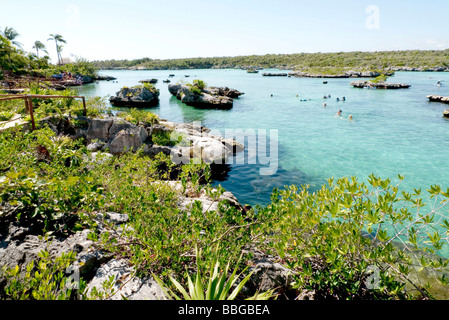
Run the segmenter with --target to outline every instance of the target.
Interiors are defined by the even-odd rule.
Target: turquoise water
[[[277,149],[279,156],[277,173],[271,176],[262,176],[258,170],[268,165],[254,164],[241,165],[231,164],[227,180],[216,182],[235,194],[241,203],[252,204],[268,204],[272,188],[293,184],[308,184],[315,191],[330,177],[356,176],[364,182],[371,172],[383,178],[390,177],[396,183],[398,174],[405,175],[402,190],[411,191],[415,188],[425,189],[434,184],[440,184],[444,190],[449,187],[449,120],[442,117],[442,112],[448,105],[427,102],[426,95],[433,94],[449,95],[449,73],[398,72],[394,77],[389,78],[389,82],[404,82],[412,85],[411,89],[397,90],[379,90],[357,89],[350,86],[351,79],[328,79],[328,84],[323,84],[323,79],[316,79],[285,77],[263,77],[261,72],[289,72],[282,70],[264,70],[257,74],[249,74],[242,70],[206,70],[121,71],[105,71],[101,73],[117,77],[118,83],[107,81],[86,85],[78,89],[80,94],[102,96],[113,95],[123,86],[137,85],[139,80],[150,78],[160,79],[156,86],[160,91],[160,105],[150,110],[169,121],[182,122],[201,121],[204,126],[222,131],[226,129],[278,129]],[[167,79],[169,74],[176,74],[171,83],[181,80],[188,82],[196,78],[203,80],[210,86],[227,86],[246,93],[235,101],[232,110],[204,110],[186,106],[171,96],[162,80]],[[446,86],[434,86],[438,80],[445,80]],[[341,119],[335,115],[339,109],[343,110]],[[344,96],[346,101],[337,102],[335,98]],[[329,94],[331,98],[323,101],[323,96]],[[349,113],[353,115],[353,121],[348,120]],[[325,101],[328,107],[323,107]]]

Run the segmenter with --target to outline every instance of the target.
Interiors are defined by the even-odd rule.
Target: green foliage
[[[97,73],[98,69],[90,62],[85,59],[81,58],[77,58],[75,62],[63,65],[57,68],[57,73],[66,72],[66,73],[70,72],[73,75],[80,75],[87,76],[93,78],[97,76]]]
[[[381,83],[386,82],[386,81],[388,78],[388,76],[384,74],[381,74],[381,75],[377,77],[373,80],[371,81],[374,83]]]
[[[71,267],[75,260],[75,253],[71,252],[64,253],[60,256],[54,259],[50,256],[48,251],[41,251],[38,255],[40,260],[30,262],[25,268],[25,272],[21,272],[19,266],[12,268],[2,267],[0,276],[6,277],[7,284],[0,293],[0,298],[16,300],[63,300],[76,299],[76,292],[73,287],[73,280],[67,273],[68,268]],[[77,290],[84,291],[86,284],[82,279],[80,279]]]
[[[188,293],[177,280],[170,276],[171,282],[182,295],[185,300],[234,300],[240,292],[245,284],[250,279],[252,272],[247,275],[237,285],[237,282],[240,277],[247,269],[246,267],[238,276],[236,268],[228,278],[230,262],[222,271],[219,260],[216,256],[213,266],[210,270],[208,279],[201,275],[201,250],[196,249],[196,257],[197,271],[195,281],[194,283],[187,272]],[[154,278],[163,289],[168,297],[178,300],[182,300],[173,290],[165,288],[167,287],[157,276],[153,275]],[[251,298],[254,300],[267,300],[275,295],[272,294],[274,290],[269,290],[271,291],[259,294]]]
[[[184,146],[188,145],[187,141],[185,139],[185,135],[172,131],[159,131],[161,132],[153,133],[152,136],[152,140],[154,144],[164,146],[173,146],[177,145],[180,146]]]
[[[153,125],[158,123],[158,115],[152,113],[147,111],[134,108],[131,108],[125,112],[121,112],[116,115],[120,117],[127,121],[138,125],[149,126]]]
[[[199,89],[202,90],[206,88],[207,86],[207,84],[202,80],[197,79],[193,80],[193,86],[194,86]]]
[[[69,114],[78,116],[82,116],[84,111],[83,100],[71,98],[33,98],[34,114],[36,120],[38,120],[50,116]],[[90,117],[98,116],[105,113],[110,109],[105,98],[97,97],[88,97],[86,100],[86,104],[87,116]],[[10,115],[12,113],[17,113],[26,117],[25,120],[30,120],[29,116],[26,112],[24,103],[17,103],[17,99],[12,101],[0,101],[0,114]],[[61,91],[36,87],[31,87],[29,93],[36,95],[42,95],[77,96],[77,93],[73,90],[69,89]]]
[[[290,267],[300,272],[295,276],[297,290],[315,291],[317,298],[328,299],[400,299],[415,295],[427,298],[432,297],[432,292],[424,285],[413,279],[412,274],[417,275],[427,266],[418,261],[423,260],[432,265],[431,272],[445,272],[448,262],[435,256],[428,261],[425,251],[434,254],[442,249],[443,241],[447,242],[448,234],[446,229],[436,229],[440,220],[435,218],[440,208],[427,211],[423,209],[425,205],[417,192],[414,196],[406,193],[400,194],[397,186],[392,186],[390,180],[383,180],[372,175],[368,179],[369,187],[353,178],[330,179],[327,186],[312,194],[308,192],[306,187],[299,189],[294,186],[282,191],[275,191],[271,205],[258,212],[262,215],[276,215],[279,221],[269,227],[270,245]],[[370,277],[368,271],[371,267],[379,271],[377,287],[370,291],[367,287],[367,281]],[[447,205],[449,198],[436,187],[432,187],[431,195],[442,197],[441,206]],[[434,277],[432,285],[439,286],[438,280]],[[412,208],[417,210],[414,214]]]
[[[0,112],[0,121],[7,121],[11,119],[14,115],[14,112],[10,111],[2,111],[4,112]]]
[[[189,90],[195,94],[200,95],[207,85],[204,81],[196,79],[194,79],[192,84],[188,83],[186,85],[191,89]]]

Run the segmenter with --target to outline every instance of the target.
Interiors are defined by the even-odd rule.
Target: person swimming
[[[340,109],[337,113],[336,115],[339,116],[341,116],[342,110]]]
[[[324,102],[323,107],[327,107],[327,104],[325,103]]]
[[[349,115],[349,120],[353,120],[353,116],[351,115]]]

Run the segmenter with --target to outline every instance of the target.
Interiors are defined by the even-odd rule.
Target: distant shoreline
[[[244,70],[253,69],[271,69],[290,70],[314,75],[331,76],[340,75],[350,72],[376,72],[381,73],[401,71],[449,72],[449,49],[445,50],[416,50],[394,51],[360,52],[314,53],[282,54],[276,54],[224,57],[206,57],[175,59],[156,59],[144,58],[132,60],[96,60],[91,62],[97,69],[106,70],[180,70],[203,69],[240,69]]]

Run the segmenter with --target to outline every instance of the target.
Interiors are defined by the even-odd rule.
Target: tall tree
[[[66,41],[61,35],[57,34],[49,34],[50,38],[46,40],[48,41],[50,40],[55,41],[56,48],[58,60],[58,65],[61,65],[61,57],[60,52],[62,48],[63,47],[57,44],[60,43],[66,43]]]
[[[2,33],[3,36],[10,41],[11,41],[12,44],[19,48],[23,45],[19,42],[15,41],[16,38],[20,35],[14,28],[10,27],[5,27],[4,31]]]
[[[33,44],[33,49],[35,49],[37,54],[38,59],[39,57],[39,50],[44,51],[42,52],[48,53],[44,44],[40,41],[35,41],[34,46]]]

